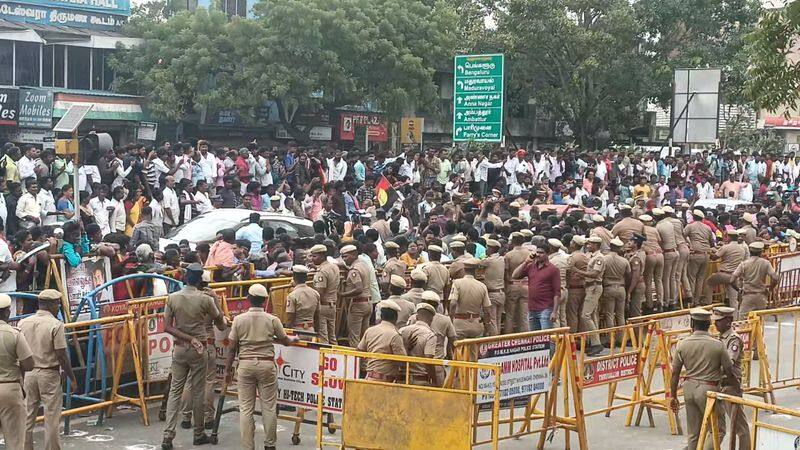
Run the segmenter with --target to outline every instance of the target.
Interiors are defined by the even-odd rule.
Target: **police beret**
[[[460,248],[464,248],[465,246],[466,245],[462,242],[458,241],[453,241],[449,246],[450,249]]]
[[[268,296],[268,292],[265,286],[260,284],[254,284],[250,286],[248,290],[248,294],[253,296],[266,298]]]
[[[378,308],[381,309],[391,309],[398,312],[400,311],[400,307],[394,301],[390,300],[383,300],[378,303]]]
[[[452,239],[452,241],[465,242],[467,241],[467,237],[465,235],[461,234],[456,234]]]
[[[665,214],[665,210],[659,208],[655,208],[651,211],[654,216],[661,216]]]
[[[327,253],[327,248],[325,245],[319,244],[315,244],[317,245],[312,246],[310,250],[308,251],[311,253]]]
[[[592,215],[591,220],[594,222],[601,223],[605,222],[605,218],[601,215],[597,214],[593,214],[595,215]]]
[[[343,254],[353,252],[357,250],[357,247],[354,245],[346,245],[340,249],[340,253]]]
[[[639,216],[639,220],[643,222],[650,222],[653,220],[651,216],[646,214],[643,214]]]
[[[750,250],[759,251],[763,251],[765,247],[764,243],[760,241],[756,241],[749,244],[748,246]]]
[[[0,294],[0,309],[10,307],[12,300],[10,296],[6,294]]]
[[[580,235],[576,235],[572,237],[572,242],[576,244],[581,246],[586,244],[587,240],[588,239],[584,236]]]
[[[553,238],[551,238],[547,240],[547,243],[551,246],[557,248],[562,248],[564,247],[560,240]]]
[[[675,212],[674,208],[668,205],[661,208],[662,209],[664,213],[668,213],[670,214]]]
[[[278,195],[274,195],[270,197],[270,201],[280,201],[281,199],[282,198]]]
[[[303,265],[293,265],[291,269],[292,269],[292,272],[297,273],[306,273],[306,274],[310,272],[310,270],[307,266]]]
[[[618,208],[621,210],[630,210],[633,208],[629,205],[627,204],[623,204]]]
[[[610,245],[613,246],[617,247],[621,247],[625,244],[618,238],[615,238],[610,241]]]
[[[523,229],[519,232],[524,236],[522,237],[530,238],[534,236],[534,234],[531,230],[527,229]]]
[[[435,314],[436,312],[435,308],[431,305],[427,303],[422,302],[416,305],[416,311],[418,312],[422,310],[425,310],[431,313],[431,314]]]
[[[519,232],[512,232],[509,237],[512,239],[518,238],[522,238],[524,236]]]
[[[469,258],[465,260],[464,261],[464,266],[467,268],[473,268],[477,267],[480,263],[480,260],[476,258]]]
[[[392,241],[389,241],[384,244],[384,248],[389,249],[399,249],[399,245],[396,243]]]
[[[705,218],[705,214],[701,210],[697,209],[695,209],[692,211],[692,215],[694,216],[702,219]]]
[[[492,247],[499,248],[501,245],[499,241],[493,239],[489,239],[486,241],[487,247]]]
[[[427,290],[423,292],[421,296],[421,300],[426,301],[434,301],[438,303],[440,300],[439,296],[436,292]]]
[[[60,300],[62,296],[60,291],[53,289],[45,289],[38,294],[38,300],[45,300],[49,301]]]
[[[586,242],[590,243],[601,244],[603,241],[600,237],[596,236],[591,236],[593,237],[589,237]]]
[[[694,308],[690,310],[690,315],[692,319],[702,321],[711,321],[711,312],[705,309],[701,308]]]
[[[428,245],[427,249],[430,253],[431,251],[434,252],[443,253],[443,248],[437,245]]]
[[[421,281],[427,281],[427,274],[423,271],[419,269],[415,269],[411,271],[410,276],[412,280]]]
[[[717,320],[722,319],[728,317],[733,317],[736,310],[730,307],[714,307],[713,312],[712,319]]]
[[[391,275],[390,280],[390,284],[394,286],[406,288],[406,283],[405,279],[401,276],[397,275]]]

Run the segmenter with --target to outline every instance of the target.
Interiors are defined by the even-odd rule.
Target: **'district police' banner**
[[[547,335],[496,342],[479,345],[477,363],[497,364],[501,365],[500,400],[509,400],[546,392],[551,388],[551,377],[549,366],[551,357],[550,352],[551,338]],[[477,391],[492,391],[494,387],[494,377],[492,372],[487,370],[480,370],[478,374]],[[489,403],[493,400],[491,396],[477,396],[476,402],[480,404]]]

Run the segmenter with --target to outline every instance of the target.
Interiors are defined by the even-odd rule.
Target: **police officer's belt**
[[[34,367],[34,369],[45,370],[56,370],[60,368],[60,365],[54,365],[56,366],[44,367]]]
[[[247,360],[266,361],[274,361],[274,357],[260,357],[255,356],[251,357],[240,357],[239,360]]]
[[[481,317],[477,314],[465,313],[457,313],[452,316],[456,319],[465,319],[467,320]]]

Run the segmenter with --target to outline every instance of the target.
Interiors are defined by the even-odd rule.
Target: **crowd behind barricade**
[[[274,387],[273,340],[288,342],[283,326],[315,333],[321,342],[346,344],[370,352],[448,358],[457,339],[566,326],[574,332],[624,325],[629,317],[710,304],[712,292],[722,290],[735,318],[766,306],[768,277],[776,284],[780,277],[761,253],[773,243],[797,244],[800,210],[797,200],[800,166],[793,155],[762,155],[716,149],[676,157],[624,149],[589,151],[574,148],[540,151],[494,149],[486,153],[455,149],[405,150],[401,153],[342,151],[334,147],[263,147],[254,142],[239,149],[204,142],[164,144],[153,150],[140,145],[121,146],[74,166],[71,156],[6,144],[0,156],[0,293],[45,289],[44,270],[53,254],[75,267],[89,253],[110,257],[114,276],[140,272],[166,273],[186,281],[187,286],[168,300],[165,322],[176,343],[164,449],[172,446],[181,391],[187,382],[197,388],[210,356],[208,326],[221,312],[205,282],[292,276],[295,287],[287,298],[284,323],[262,315],[268,292],[262,285],[252,285],[248,296],[254,308],[234,319],[231,339],[239,353],[239,379],[249,379],[252,391]],[[165,234],[204,213],[227,208],[251,210],[246,226],[217,230],[216,241],[160,244]],[[264,224],[264,213],[305,218],[313,223],[313,234],[301,236]],[[398,379],[398,365],[376,360],[366,362],[366,379],[393,382]],[[441,373],[423,366],[412,369],[411,382],[437,386],[444,381]],[[196,405],[195,444],[207,442],[203,427],[214,413],[208,398],[204,412]],[[134,292],[115,288],[115,300],[152,293],[152,286],[139,286]],[[585,352],[595,357],[605,350],[596,335]],[[265,413],[265,429],[274,431],[274,416]],[[719,269],[707,278],[708,264],[717,260]],[[248,418],[248,442],[252,446],[252,417]],[[265,337],[253,348],[254,330]],[[274,394],[263,407],[274,411]],[[78,193],[73,192],[72,176],[78,176]],[[268,448],[275,433],[268,431]]]

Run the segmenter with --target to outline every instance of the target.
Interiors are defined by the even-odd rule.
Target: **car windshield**
[[[213,241],[216,237],[216,233],[220,230],[231,228],[235,228],[241,221],[224,215],[216,214],[203,214],[188,222],[169,231],[165,236],[165,238],[177,241],[185,239],[191,242]]]

